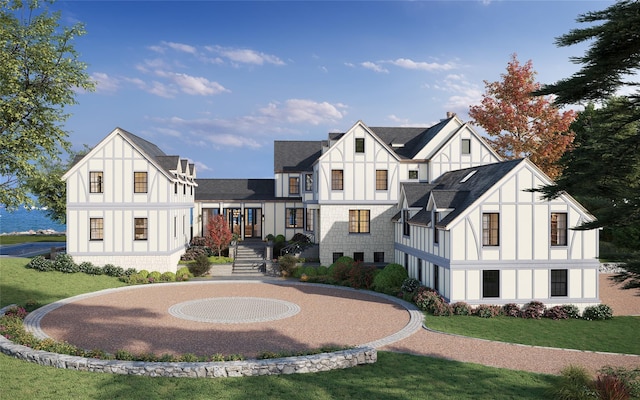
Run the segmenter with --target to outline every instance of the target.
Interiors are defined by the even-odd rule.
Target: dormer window
[[[464,155],[470,155],[471,151],[471,139],[462,139],[461,144],[461,154]]]
[[[418,170],[409,170],[408,173],[408,178],[411,180],[417,180],[419,176],[418,175]]]
[[[355,152],[358,153],[364,153],[365,151],[365,142],[364,138],[356,138],[355,141]]]

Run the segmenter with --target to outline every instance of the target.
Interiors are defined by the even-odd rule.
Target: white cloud
[[[368,61],[359,64],[363,67],[370,70],[381,73],[388,73],[389,71],[383,67],[378,64]]]
[[[174,97],[176,91],[167,85],[157,81],[153,81],[150,85],[145,84],[143,88],[146,91],[150,93],[161,97],[170,98]]]
[[[179,43],[171,42],[167,42],[163,41],[162,44],[174,50],[191,54],[197,54],[197,49],[194,47],[190,45]]]
[[[234,63],[260,65],[266,64],[281,65],[286,65],[279,57],[249,49],[244,49],[228,48],[220,46],[207,46],[206,49],[221,55]]]
[[[115,93],[119,88],[120,83],[119,79],[108,75],[108,74],[100,72],[96,72],[91,74],[91,78],[96,84],[96,93]]]
[[[217,82],[213,82],[203,77],[196,77],[184,74],[174,73],[171,78],[179,87],[182,92],[191,95],[203,95],[201,96],[213,95],[224,92],[229,92],[229,90],[225,88]]]
[[[251,138],[241,136],[233,134],[210,134],[207,138],[214,146],[222,148],[227,147],[241,147],[258,148],[262,147],[257,141]]]
[[[291,123],[303,123],[315,125],[330,122],[334,122],[343,118],[343,114],[338,108],[345,108],[342,104],[333,105],[327,102],[318,102],[306,99],[289,99],[282,105],[275,103],[271,103],[266,107],[259,110],[261,114],[277,120],[284,121]]]
[[[398,58],[400,59],[385,61],[389,63],[402,68],[414,70],[433,71],[444,70],[450,70],[455,67],[452,63],[445,63],[443,64],[437,63],[417,62],[410,59],[402,58]]]

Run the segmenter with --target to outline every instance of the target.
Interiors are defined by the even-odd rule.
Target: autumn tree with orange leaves
[[[232,240],[232,234],[228,225],[222,215],[215,215],[210,217],[206,229],[205,241],[208,247],[216,250],[218,256],[220,256],[223,249],[226,249]]]
[[[502,81],[494,82],[484,81],[486,90],[480,105],[471,106],[469,114],[474,124],[484,128],[489,136],[489,141],[496,152],[506,159],[513,159],[527,157],[549,176],[553,179],[560,175],[562,170],[557,161],[571,146],[574,136],[569,127],[576,117],[576,113],[572,110],[562,112],[554,105],[549,97],[533,96],[532,93],[540,89],[541,85],[534,80],[536,73],[532,68],[532,60],[521,66],[514,53],[507,67],[507,74],[501,74]]]

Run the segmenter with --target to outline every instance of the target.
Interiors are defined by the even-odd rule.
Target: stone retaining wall
[[[262,360],[231,361],[225,362],[155,362],[104,360],[65,355],[32,349],[28,347],[16,344],[0,335],[0,351],[5,354],[23,360],[46,366],[83,371],[157,377],[218,378],[319,372],[352,367],[363,364],[369,364],[377,362],[377,350],[372,347],[362,347],[330,353],[325,353],[313,355]]]

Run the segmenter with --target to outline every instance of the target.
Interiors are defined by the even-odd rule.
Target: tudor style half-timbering
[[[571,229],[594,219],[585,209],[566,193],[551,201],[542,200],[539,194],[528,190],[552,182],[527,158],[448,172],[427,186],[406,185],[403,189],[402,211],[396,218],[396,261],[407,266],[410,274],[436,290],[450,302],[464,301],[470,304],[499,304],[514,303],[523,304],[533,300],[543,301],[547,305],[574,303],[582,308],[598,303],[598,231]],[[415,212],[421,202],[424,207]]]
[[[99,266],[110,264],[130,268],[175,272],[180,257],[191,238],[195,189],[195,166],[177,156],[168,156],[155,145],[120,128],[116,128],[87,154],[77,160],[63,178],[67,186],[67,251],[78,263],[88,261]]]

